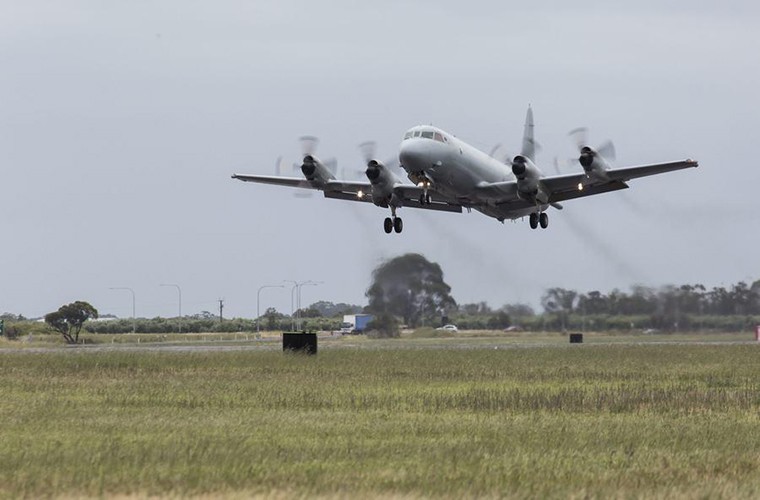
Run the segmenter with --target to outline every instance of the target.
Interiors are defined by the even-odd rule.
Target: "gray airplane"
[[[406,132],[400,145],[398,160],[412,184],[403,182],[393,171],[392,161],[383,163],[374,157],[374,147],[364,147],[367,164],[365,172],[369,182],[341,181],[309,150],[305,151],[301,167],[304,178],[234,174],[232,178],[244,181],[310,189],[323,191],[326,198],[368,202],[390,210],[392,215],[384,220],[385,233],[402,232],[403,223],[396,210],[405,207],[452,212],[474,209],[501,222],[528,216],[531,228],[548,228],[548,208],[563,209],[559,202],[628,188],[627,182],[632,179],[698,166],[692,159],[611,169],[607,159],[595,149],[585,144],[579,144],[580,154],[579,160],[584,172],[546,177],[535,164],[536,144],[534,138],[533,112],[529,106],[526,116],[521,153],[510,160],[502,162],[438,128],[431,126],[416,126]],[[315,144],[314,138],[308,138],[311,145]]]

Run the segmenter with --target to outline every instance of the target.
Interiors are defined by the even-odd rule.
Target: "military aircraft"
[[[559,202],[628,188],[627,182],[633,179],[698,166],[697,162],[690,159],[662,163],[616,168],[611,168],[602,148],[596,149],[586,144],[579,144],[581,173],[545,176],[535,164],[536,147],[532,109],[529,107],[526,115],[521,153],[513,158],[501,161],[434,126],[422,125],[411,128],[404,134],[397,160],[413,184],[406,183],[394,173],[394,160],[385,163],[375,157],[373,143],[364,143],[366,166],[365,174],[369,182],[340,180],[314,155],[315,139],[307,137],[301,168],[304,177],[290,177],[235,174],[231,177],[243,181],[310,189],[322,191],[326,198],[368,202],[390,210],[391,216],[384,220],[385,233],[402,233],[403,223],[396,210],[405,207],[452,212],[476,210],[501,222],[528,217],[531,229],[548,227],[548,208],[563,209]]]

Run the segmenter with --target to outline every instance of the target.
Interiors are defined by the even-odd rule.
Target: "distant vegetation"
[[[542,309],[539,313],[527,304],[507,304],[494,309],[485,302],[457,305],[451,296],[438,266],[415,254],[400,257],[401,265],[390,266],[392,277],[386,280],[387,267],[380,266],[367,293],[370,306],[319,301],[295,313],[301,318],[303,330],[338,331],[344,314],[370,312],[384,318],[382,323],[391,336],[395,335],[395,325],[436,327],[446,323],[455,323],[462,330],[500,330],[508,328],[535,332],[546,331],[687,332],[733,332],[750,330],[760,323],[760,281],[749,284],[740,282],[730,286],[709,289],[699,284],[654,288],[634,285],[629,292],[617,290],[606,293],[595,291],[582,293],[572,289],[552,288],[547,290],[541,300]],[[256,320],[237,318],[220,321],[214,314],[205,312],[182,318],[182,333],[222,332],[252,332],[257,330]],[[50,332],[45,326],[18,315],[6,313],[0,316],[5,322],[4,335],[10,339]],[[139,333],[169,334],[178,331],[178,318],[138,318],[135,329]],[[296,321],[290,316],[269,307],[259,320],[261,331],[290,331]],[[88,321],[83,328],[90,333],[127,333],[132,331],[132,318],[108,319],[101,321]],[[422,285],[411,288],[403,278],[405,274],[414,277]]]

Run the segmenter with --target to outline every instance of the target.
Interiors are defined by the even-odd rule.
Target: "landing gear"
[[[529,217],[529,221],[531,229],[536,229],[539,225],[543,229],[547,229],[549,221],[548,220],[548,215],[544,212],[539,213],[531,213]]]
[[[392,232],[401,233],[403,229],[403,220],[399,217],[387,217],[384,221],[384,229],[385,233],[389,234]]]
[[[401,218],[396,216],[396,207],[392,206],[391,208],[392,216],[384,219],[384,229],[385,233],[389,234],[392,232],[401,233],[403,229],[403,222]]]
[[[421,205],[430,205],[431,203],[431,197],[429,193],[428,192],[424,192],[424,193],[420,195],[419,201]]]

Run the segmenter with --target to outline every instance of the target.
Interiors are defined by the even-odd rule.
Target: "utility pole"
[[[220,323],[224,322],[223,321],[223,315],[224,299],[220,299],[218,300],[219,304],[219,315]]]

